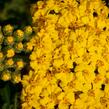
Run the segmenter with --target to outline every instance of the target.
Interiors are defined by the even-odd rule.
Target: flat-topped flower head
[[[27,45],[28,50],[33,50],[29,58],[30,60],[30,65],[32,72],[30,70],[29,75],[24,76],[22,82],[23,86],[22,97],[21,95],[22,101],[22,109],[32,108],[37,109],[95,109],[99,109],[97,108],[104,109],[109,109],[109,103],[104,104],[102,98],[100,103],[100,98],[105,96],[109,99],[109,94],[107,94],[108,90],[109,84],[105,84],[106,76],[108,79],[109,67],[108,69],[109,64],[108,60],[109,50],[108,38],[109,24],[109,18],[107,18],[109,13],[109,9],[107,8],[102,0],[42,0],[34,4],[32,10],[33,28],[36,34],[34,43],[33,45],[33,41],[28,42]]]

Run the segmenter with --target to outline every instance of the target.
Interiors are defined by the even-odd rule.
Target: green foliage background
[[[20,102],[19,97],[21,89],[21,85],[19,84],[15,84],[13,85],[10,81],[6,82],[0,81],[0,109],[20,109]]]
[[[26,25],[31,25],[31,16],[29,8],[31,4],[37,1],[38,0],[0,0],[0,25],[4,25],[9,23],[15,25],[13,26],[17,26],[19,28],[24,27]]]

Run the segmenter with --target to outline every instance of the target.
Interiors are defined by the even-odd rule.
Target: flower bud
[[[24,48],[25,52],[31,52],[33,49],[33,45],[29,42],[25,43],[24,44]]]
[[[14,37],[13,36],[9,36],[7,37],[6,37],[4,42],[6,46],[7,45],[13,45],[14,43]]]
[[[23,46],[22,42],[18,42],[20,43],[16,43],[15,46],[15,52],[20,53],[22,50],[23,52]]]
[[[2,74],[1,73],[1,78],[3,81],[7,81],[11,79],[11,72],[7,70],[4,70]]]
[[[4,35],[8,36],[6,35],[12,35],[14,27],[9,24],[3,27],[3,31]]]
[[[16,72],[12,74],[12,82],[15,83],[19,83],[21,80],[21,74],[17,72]]]
[[[18,42],[23,40],[24,38],[24,32],[23,31],[19,29],[20,30],[16,30],[14,34],[16,42],[17,41]]]
[[[24,63],[22,59],[18,59],[20,60],[16,61],[16,68],[17,70],[21,70],[24,66]]]
[[[15,54],[15,52],[13,48],[9,48],[7,51],[6,57],[7,56],[9,58],[14,56]]]
[[[5,63],[7,68],[14,67],[14,62],[12,58],[8,58],[10,59],[5,60]]]
[[[24,28],[25,40],[29,41],[27,40],[31,39],[31,35],[33,31],[31,26],[27,26]]]

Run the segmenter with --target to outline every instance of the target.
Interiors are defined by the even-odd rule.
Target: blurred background
[[[0,25],[2,25],[9,24],[9,23],[16,26],[20,27],[24,27],[26,25],[30,25],[31,23],[31,19],[32,21],[29,8],[31,4],[37,1],[38,0],[0,0]]]

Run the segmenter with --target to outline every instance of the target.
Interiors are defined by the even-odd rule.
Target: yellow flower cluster
[[[30,57],[30,62],[31,70],[29,71],[29,75],[25,75],[22,81],[23,87],[21,99],[22,101],[22,109],[109,109],[109,49],[109,9],[105,5],[102,0],[46,0],[42,1],[38,1],[36,5],[35,3],[32,8],[32,15],[34,27],[37,33],[35,45],[34,49]]]

